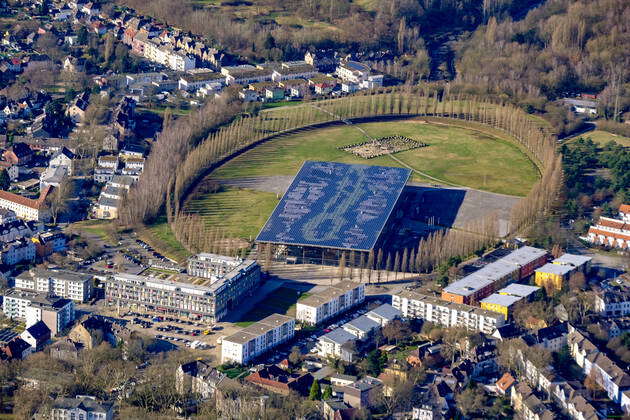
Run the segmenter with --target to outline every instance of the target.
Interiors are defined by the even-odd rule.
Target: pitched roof
[[[50,337],[51,332],[47,325],[43,321],[39,321],[26,329],[26,330],[34,339],[38,341],[47,337]]]
[[[507,372],[496,382],[496,386],[503,392],[506,392],[515,382],[515,380],[509,372]]]
[[[619,212],[626,213],[630,213],[630,205],[628,204],[622,204],[619,208]]]
[[[40,197],[36,200],[2,190],[0,190],[0,199],[2,199],[13,202],[20,205],[34,209],[39,210],[43,203],[45,199],[52,189],[52,186],[48,186],[40,193]]]

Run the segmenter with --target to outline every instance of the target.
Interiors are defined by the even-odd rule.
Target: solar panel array
[[[408,169],[401,168],[346,164],[334,162],[306,161],[257,237],[257,241],[280,244],[361,250],[367,251],[373,249],[411,173]]]

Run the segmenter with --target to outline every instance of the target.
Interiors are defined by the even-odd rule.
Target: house
[[[85,60],[81,58],[71,57],[73,56],[69,56],[64,59],[63,64],[63,70],[68,72],[75,73],[85,72],[86,68],[85,67]]]
[[[625,222],[626,223],[630,223],[630,205],[628,204],[621,204],[619,208],[619,218]]]
[[[80,124],[85,117],[85,113],[89,105],[90,95],[89,91],[85,91],[78,94],[74,99],[66,111],[66,115],[71,118],[74,124]]]
[[[507,372],[496,382],[496,386],[499,393],[503,395],[509,394],[510,392],[511,387],[515,384],[515,380],[509,372]]]
[[[599,420],[599,417],[595,409],[585,398],[585,389],[581,387],[575,387],[571,382],[564,382],[560,384],[553,385],[551,391],[551,397],[556,404],[561,408],[563,412],[573,419],[582,420]]]
[[[607,217],[600,217],[596,225],[590,227],[587,235],[588,236],[582,239],[594,244],[615,248],[626,249],[630,249],[630,223],[626,221],[625,216],[621,220]],[[622,212],[619,214],[627,214]]]
[[[331,385],[336,386],[343,386],[351,384],[357,381],[357,377],[352,375],[348,375],[340,374],[337,373],[332,375],[331,374],[330,379]]]
[[[114,404],[110,402],[103,402],[96,399],[96,397],[83,395],[78,395],[73,398],[58,398],[53,401],[50,413],[50,418],[57,420],[78,420],[82,419],[105,420],[113,420],[114,416]]]
[[[535,396],[531,388],[525,383],[520,383],[511,388],[511,402],[513,409],[524,418],[530,420],[552,420],[556,418],[554,412]]]
[[[624,289],[608,289],[595,295],[594,310],[596,312],[603,316],[610,317],[621,317],[630,315],[630,289],[622,288]]]
[[[68,168],[60,166],[58,167],[49,167],[45,169],[40,176],[40,181],[39,185],[41,190],[42,190],[48,187],[53,187],[58,188],[64,181],[68,176],[67,172]]]
[[[64,338],[57,341],[51,345],[49,347],[50,356],[55,359],[67,361],[74,361],[78,359],[79,353],[82,348],[82,346],[68,338]]]
[[[226,387],[239,387],[240,385],[202,360],[197,360],[179,366],[176,372],[176,385],[177,391],[181,394],[187,394],[191,393],[200,395],[204,399],[212,397],[219,390],[226,389]]]
[[[287,95],[293,98],[299,98],[304,97],[307,92],[309,92],[309,85],[307,79],[288,79],[279,82],[278,85],[285,89]]]
[[[24,330],[20,336],[23,340],[27,342],[35,351],[39,351],[43,349],[44,345],[51,339],[51,332],[47,325],[43,321],[39,321]]]
[[[598,103],[596,101],[575,99],[570,98],[566,98],[561,101],[567,106],[570,107],[573,112],[580,114],[586,114],[590,116],[593,116],[597,114]]]
[[[323,415],[325,420],[340,420],[353,419],[356,413],[356,409],[351,407],[343,401],[339,400],[327,400],[323,402],[322,407]]]
[[[383,385],[381,381],[375,378],[367,376],[349,385],[343,386],[342,389],[344,394],[343,401],[351,407],[356,408],[370,408],[376,401],[377,396]]]
[[[255,372],[245,377],[245,381],[263,388],[272,392],[284,395],[289,395],[292,391],[302,395],[308,395],[309,390],[313,382],[313,378],[311,374],[307,372],[290,373],[274,365],[271,365]]]
[[[29,344],[20,337],[17,337],[12,340],[4,345],[1,350],[9,359],[13,359],[22,360],[32,353],[33,349],[30,344]]]
[[[34,154],[31,148],[27,144],[20,142],[13,144],[10,148],[3,152],[2,156],[4,160],[12,164],[17,165],[23,165],[27,164],[31,162]]]
[[[289,63],[283,63],[280,68],[273,71],[272,76],[272,81],[279,82],[284,80],[297,79],[307,79],[311,77],[317,73],[317,69],[313,66],[309,64],[303,62],[296,65],[292,65]]]
[[[53,154],[49,161],[49,167],[52,168],[64,167],[68,176],[73,176],[73,161],[75,157],[74,153],[72,152],[64,146],[58,151]]]
[[[75,325],[68,334],[68,338],[74,342],[80,344],[83,348],[92,349],[105,341],[115,346],[120,339],[125,339],[129,337],[130,332],[125,328],[115,324],[99,316],[87,316]]]
[[[36,254],[36,248],[34,243],[30,240],[26,238],[20,238],[11,242],[3,244],[0,250],[0,258],[3,264],[10,266],[13,266],[23,261],[31,261],[35,260]]]

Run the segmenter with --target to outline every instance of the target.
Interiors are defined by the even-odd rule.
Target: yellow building
[[[549,263],[535,270],[535,284],[546,289],[548,293],[561,290],[568,279],[572,271],[576,269],[574,266]]]
[[[504,316],[506,320],[510,317],[511,313],[511,307],[519,301],[524,298],[520,296],[507,295],[495,293],[481,300],[480,303],[481,308],[487,310],[499,313]]]

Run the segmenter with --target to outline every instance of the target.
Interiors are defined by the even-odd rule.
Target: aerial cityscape
[[[630,1],[619,0],[0,0],[0,420],[241,419],[269,420],[630,419]]]

